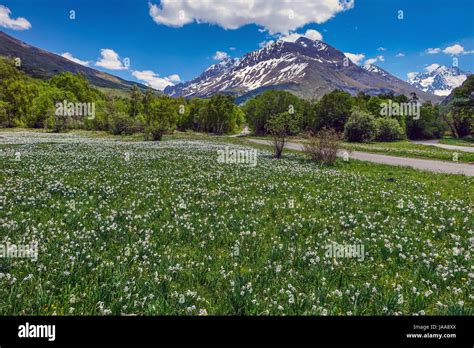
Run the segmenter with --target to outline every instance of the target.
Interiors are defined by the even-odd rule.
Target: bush
[[[165,134],[166,130],[161,127],[157,124],[156,123],[145,127],[144,134],[145,140],[150,141],[161,141],[164,134]]]
[[[300,115],[283,112],[270,117],[267,121],[266,128],[268,133],[272,136],[275,152],[275,157],[280,158],[282,154],[287,137],[298,132],[301,119]]]
[[[313,134],[310,135],[308,143],[304,145],[304,151],[308,156],[312,160],[322,164],[333,164],[336,160],[338,151],[340,147],[340,136],[334,129],[330,129],[324,128],[315,135]]]
[[[125,113],[119,112],[113,117],[111,124],[111,130],[112,134],[119,135],[130,135],[134,133],[136,129],[135,128],[135,124],[134,120],[129,117]]]
[[[376,135],[375,139],[378,141],[394,141],[402,139],[405,137],[405,133],[401,126],[397,120],[392,118],[382,117],[375,120]]]
[[[347,122],[344,128],[344,138],[351,142],[365,142],[373,140],[375,137],[376,130],[373,116],[363,111],[356,109],[352,113]]]

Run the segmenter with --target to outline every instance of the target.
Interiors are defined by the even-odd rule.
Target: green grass
[[[308,161],[302,155],[288,151],[282,160],[276,160],[260,145],[257,166],[218,163],[218,151],[228,147],[244,150],[245,139],[218,137],[182,133],[167,137],[160,143],[117,142],[102,134],[72,139],[70,135],[52,135],[37,142],[39,134],[3,133],[0,142],[0,241],[25,244],[35,240],[40,244],[38,261],[19,258],[0,258],[0,315],[35,315],[177,314],[314,315],[473,314],[471,244],[473,229],[473,179],[459,175],[445,175],[355,161],[339,161],[334,167],[322,167]],[[365,260],[326,256],[326,246],[333,243],[365,246]],[[20,161],[15,160],[15,152],[21,152]],[[4,144],[13,138],[17,144]]]
[[[342,146],[348,150],[369,152],[374,153],[378,153],[395,156],[404,157],[420,158],[449,161],[453,161],[454,154],[457,153],[458,162],[462,162],[467,163],[474,162],[474,153],[464,152],[440,148],[433,146],[416,144],[405,141],[398,141],[396,142],[359,143],[343,143]]]
[[[342,142],[341,147],[348,150],[382,154],[400,157],[404,157],[439,160],[448,161],[453,161],[454,154],[457,153],[458,162],[469,163],[474,162],[474,153],[471,153],[458,151],[439,148],[434,146],[415,144],[408,141],[397,141],[395,142],[383,142],[361,143],[356,143]],[[289,138],[289,141],[303,143],[307,141],[303,138],[297,137]],[[251,137],[257,139],[269,139],[265,137]]]
[[[460,138],[462,139],[451,137],[445,137],[441,139],[440,138],[440,143],[443,144],[451,145],[464,146],[468,146],[473,147],[474,145],[474,138]]]

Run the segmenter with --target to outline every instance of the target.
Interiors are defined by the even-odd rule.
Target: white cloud
[[[0,5],[0,27],[2,27],[15,30],[26,30],[31,28],[32,27],[30,22],[26,19],[22,17],[19,17],[15,19],[10,17],[11,13],[10,9],[2,5]]]
[[[443,53],[448,54],[453,56],[455,55],[459,55],[470,54],[474,53],[474,49],[473,51],[465,51],[464,47],[458,44],[454,44],[454,45],[446,47],[443,51]]]
[[[418,73],[419,72],[411,72],[407,73],[408,80],[409,79],[411,79],[415,77]]]
[[[91,61],[84,61],[74,57],[73,56],[71,53],[67,52],[61,54],[61,56],[69,60],[81,65],[85,66],[89,66],[90,62]]]
[[[250,0],[228,1],[188,0],[162,0],[159,5],[149,3],[149,14],[157,24],[161,24],[173,27],[181,27],[192,22],[216,24],[226,29],[236,29],[248,24],[255,24],[267,30],[272,34],[279,33],[288,33],[310,23],[323,23],[330,19],[340,12],[348,10],[354,7],[354,0],[313,0],[309,1],[293,0],[282,1],[278,0]]]
[[[376,49],[379,51],[386,51],[387,49],[383,47],[380,47]]]
[[[127,70],[128,68],[120,59],[118,53],[111,49],[101,49],[101,59],[96,62],[95,65],[98,66],[108,69],[113,70]]]
[[[357,54],[345,52],[345,56],[349,58],[353,63],[359,65],[361,62],[365,57],[365,55],[361,53]]]
[[[174,85],[173,81],[174,82],[181,82],[179,75],[173,74],[167,77],[162,78],[156,73],[150,70],[146,70],[142,71],[132,71],[132,75],[139,80],[144,82],[147,85],[153,88],[161,91],[165,89],[165,87]]]
[[[403,53],[399,53],[395,56],[398,58],[403,57],[405,57],[405,54]]]
[[[166,78],[170,80],[168,81],[177,82],[181,82],[180,76],[177,74],[173,74],[169,76]]]
[[[283,35],[278,36],[278,40],[289,42],[294,42],[300,38],[300,37],[304,37],[309,39],[312,40],[322,40],[323,38],[321,34],[316,30],[312,29],[308,29],[304,34],[295,33],[291,33]]]
[[[442,50],[439,48],[429,48],[424,51],[428,54],[437,54]]]
[[[432,64],[424,68],[427,72],[431,72],[435,70],[440,67],[440,65],[435,63],[433,64]]]
[[[375,64],[376,62],[381,61],[383,62],[384,60],[384,56],[380,55],[378,56],[377,56],[373,58],[367,59],[364,64],[367,65]]]
[[[294,42],[300,38],[303,37],[307,38],[314,41],[315,40],[323,40],[323,38],[321,34],[316,30],[312,29],[308,29],[304,34],[297,33],[295,32],[291,32],[287,34],[275,35],[275,40],[263,41],[259,43],[259,47],[265,47],[272,44],[276,41]]]
[[[213,57],[214,60],[221,61],[229,58],[229,56],[226,52],[220,51],[216,51]]]

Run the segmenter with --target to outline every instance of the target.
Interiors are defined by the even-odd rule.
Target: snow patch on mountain
[[[446,96],[450,94],[453,89],[460,86],[467,78],[472,73],[462,71],[457,67],[447,67],[443,65],[435,64],[431,64],[425,68],[424,72],[413,74],[411,74],[407,82],[413,86],[425,92],[432,93],[439,96]]]
[[[306,37],[300,37],[294,42],[279,40],[268,44],[239,58],[227,58],[211,66],[193,80],[172,86],[167,87],[164,92],[170,96],[197,97],[208,97],[218,93],[228,93],[243,100],[248,96],[253,95],[267,89],[283,89],[305,98],[318,98],[331,91],[337,89],[344,90],[352,94],[359,92],[365,92],[371,95],[389,92],[408,95],[413,92],[420,92],[420,99],[427,100],[436,100],[436,96],[428,95],[418,90],[379,67],[374,65],[368,65],[361,67],[348,60],[343,52],[319,40],[313,40]]]

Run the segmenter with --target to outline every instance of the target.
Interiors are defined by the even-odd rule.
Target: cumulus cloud
[[[474,53],[474,51],[466,51],[463,46],[462,46],[459,44],[454,44],[454,45],[446,47],[443,51],[443,53],[448,54],[453,56],[455,55],[459,55],[470,54]]]
[[[429,48],[424,51],[428,54],[437,54],[442,50],[439,48]]]
[[[85,66],[89,66],[90,62],[91,61],[84,61],[74,57],[73,56],[71,53],[67,52],[61,54],[61,56],[69,60],[81,65]]]
[[[287,34],[278,36],[278,40],[280,40],[290,42],[294,42],[300,38],[301,37],[305,37],[311,40],[322,40],[323,38],[321,34],[316,30],[312,29],[308,29],[304,34],[294,33],[294,32]]]
[[[167,77],[168,80],[174,82],[181,82],[180,76],[177,74],[172,74]]]
[[[221,61],[229,58],[229,56],[226,52],[220,51],[216,51],[213,57],[214,60]]]
[[[435,63],[433,64],[432,64],[428,66],[427,65],[424,69],[428,72],[431,72],[435,70],[440,67],[440,65]]]
[[[156,73],[150,70],[146,70],[142,71],[132,71],[132,75],[140,81],[144,82],[148,86],[161,91],[165,89],[165,87],[175,85],[173,84],[181,81],[179,75],[173,74],[167,77],[161,77]]]
[[[216,24],[226,29],[236,29],[248,24],[255,24],[267,30],[272,34],[279,33],[288,33],[310,23],[323,23],[330,19],[340,12],[348,10],[354,7],[354,0],[313,0],[309,1],[293,0],[284,1],[278,0],[251,0],[229,1],[187,0],[163,0],[158,4],[149,3],[149,14],[156,23],[173,27],[181,27],[192,22]]]
[[[398,53],[396,56],[398,58],[403,57],[406,55],[403,53]]]
[[[120,59],[118,53],[111,49],[101,49],[101,58],[94,64],[97,66],[112,70],[127,70],[128,68]]]
[[[286,34],[282,34],[276,35],[274,40],[263,41],[259,43],[260,48],[261,47],[265,47],[272,44],[276,41],[294,42],[300,38],[300,37],[304,37],[314,41],[315,40],[323,40],[323,38],[321,34],[316,30],[312,29],[308,29],[305,33],[301,33],[291,32]]]
[[[343,54],[350,59],[354,64],[360,65],[361,61],[365,58],[365,55],[361,53],[357,54],[346,52]]]
[[[11,10],[8,8],[2,5],[0,5],[0,27],[2,27],[14,30],[26,30],[31,28],[32,27],[30,22],[26,19],[22,17],[19,17],[15,19],[11,17]]]
[[[364,64],[367,65],[375,64],[376,62],[381,61],[383,62],[384,60],[384,56],[380,55],[378,56],[377,56],[373,58],[367,59]]]
[[[380,47],[376,49],[379,51],[386,51],[387,49],[383,47]]]

